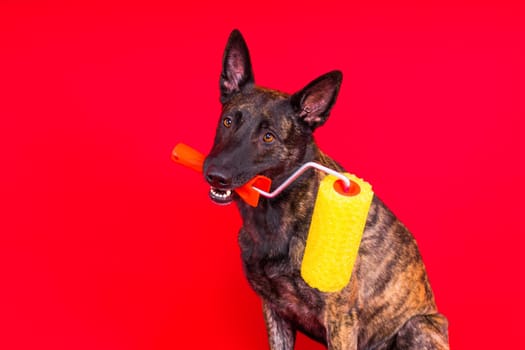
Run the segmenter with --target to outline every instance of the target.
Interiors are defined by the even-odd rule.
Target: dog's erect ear
[[[302,121],[310,126],[312,130],[324,124],[328,117],[330,111],[336,100],[342,80],[342,73],[339,71],[333,71],[321,76],[310,83],[300,91],[291,96],[291,101],[292,107]]]
[[[240,32],[236,29],[230,34],[223,57],[223,65],[220,80],[220,90],[221,94],[220,99],[222,103],[227,102],[233,95],[254,84],[254,80],[248,49],[245,41]]]

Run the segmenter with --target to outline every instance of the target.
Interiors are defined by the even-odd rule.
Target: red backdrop
[[[517,345],[521,338],[524,290],[522,282],[524,170],[524,11],[513,3],[468,1],[426,4],[399,2],[286,3],[281,1],[249,2],[244,1],[147,3],[64,4],[22,1],[0,2],[0,141],[1,145],[0,298],[0,349],[268,349],[259,302],[243,278],[236,239],[240,221],[235,206],[221,208],[208,201],[206,183],[195,173],[169,162],[170,149],[181,140],[206,153],[210,148],[219,111],[218,82],[223,47],[232,28],[241,28],[251,50],[257,83],[291,92],[331,69],[343,70],[344,82],[330,121],[316,135],[319,145],[351,171],[373,183],[376,192],[411,229],[419,242],[440,309],[449,317],[452,348],[502,348]],[[318,345],[301,336],[297,349],[321,349]]]

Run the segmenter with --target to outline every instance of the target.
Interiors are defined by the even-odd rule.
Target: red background
[[[342,69],[345,80],[330,120],[316,135],[319,145],[351,171],[373,183],[376,192],[411,229],[419,242],[440,308],[449,318],[451,347],[458,349],[504,348],[522,343],[523,312],[523,239],[524,151],[525,12],[515,3],[496,1],[411,2],[340,2],[207,2],[65,4],[21,1],[0,2],[0,144],[1,148],[0,273],[0,349],[268,349],[259,301],[243,278],[236,239],[240,221],[235,207],[219,208],[208,201],[207,188],[200,176],[168,161],[172,147],[181,140],[206,153],[210,148],[219,111],[218,82],[223,47],[232,28],[241,28],[250,48],[257,83],[291,92],[331,69]],[[321,349],[302,335],[298,340],[298,349]]]

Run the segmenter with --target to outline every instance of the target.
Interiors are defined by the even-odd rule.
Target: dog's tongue
[[[176,145],[171,154],[171,160],[177,163],[190,168],[198,172],[202,173],[205,156],[191,147],[182,143]],[[252,187],[256,187],[264,191],[269,192],[271,185],[271,179],[261,175],[258,175],[249,181],[244,185],[233,190],[248,204],[255,208],[258,204],[260,194]]]

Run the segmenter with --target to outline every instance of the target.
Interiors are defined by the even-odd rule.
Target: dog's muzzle
[[[205,177],[207,181],[210,185],[209,195],[213,202],[217,204],[224,205],[230,204],[233,200],[233,196],[232,183],[231,176],[225,172],[220,170],[213,166],[210,166],[207,170]]]

